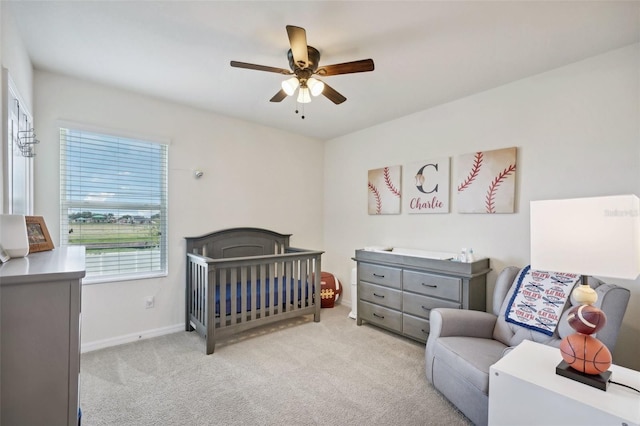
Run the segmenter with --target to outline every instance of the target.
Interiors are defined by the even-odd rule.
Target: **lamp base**
[[[594,375],[581,372],[569,366],[568,362],[562,361],[556,366],[556,374],[560,375],[604,391],[607,390],[612,372],[610,371],[606,371],[602,373]]]

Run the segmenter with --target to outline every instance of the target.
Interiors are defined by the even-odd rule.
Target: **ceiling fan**
[[[324,66],[319,66],[320,54],[316,48],[307,45],[306,32],[304,28],[288,25],[286,28],[290,44],[290,48],[287,53],[290,69],[279,68],[235,61],[231,61],[230,66],[235,67],[270,72],[294,76],[282,82],[281,89],[269,101],[274,102],[280,102],[288,96],[293,95],[299,88],[297,100],[300,103],[307,103],[311,101],[311,96],[323,95],[336,104],[340,104],[346,101],[345,97],[327,84],[319,80],[313,76],[327,77],[335,75],[374,71],[374,63],[372,59],[367,59]]]

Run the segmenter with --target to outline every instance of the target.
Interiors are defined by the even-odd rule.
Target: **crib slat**
[[[309,288],[308,269],[307,271],[308,263],[305,259],[304,261],[300,261],[300,281],[302,296],[300,299],[300,308],[304,308],[311,305],[308,304],[308,295],[310,290]]]
[[[226,317],[227,313],[226,308],[226,301],[227,297],[226,284],[229,278],[227,275],[228,270],[222,267],[219,271],[219,278],[217,283],[217,287],[220,295],[219,300],[219,327],[223,329],[226,325]]]
[[[298,283],[298,269],[297,267],[298,261],[293,261],[289,263],[290,272],[287,275],[287,284],[289,285],[290,289],[288,292],[290,296],[293,292],[292,299],[290,301],[290,305],[292,310],[296,310],[300,295]],[[293,291],[292,293],[291,286]]]
[[[274,304],[275,282],[277,270],[277,264],[269,264],[269,278],[270,290],[268,293],[268,298],[269,302],[267,311],[269,316],[272,316],[274,313]],[[268,292],[264,289],[263,294],[263,307],[267,305],[264,304],[264,295]]]
[[[281,312],[286,312],[287,310],[286,308],[288,301],[286,289],[286,282],[285,282],[287,262],[282,262],[279,278],[281,296],[280,305]]]
[[[249,277],[247,273],[249,268],[246,266],[241,268],[241,274],[240,281],[241,285],[240,298],[240,322],[246,322],[247,314],[247,285]]]
[[[264,265],[260,263],[258,272],[255,265],[252,265],[251,270],[251,290],[250,288],[251,296],[251,303],[250,310],[251,308],[250,316],[250,320],[256,320],[257,297],[258,299],[257,286],[257,281],[262,280],[263,283],[265,278],[262,278],[264,274]]]
[[[230,283],[230,312],[227,312],[227,315],[230,315],[230,324],[232,325],[236,323],[237,317],[237,285],[239,277],[238,276],[238,268],[232,268],[230,271],[230,278],[228,282]]]

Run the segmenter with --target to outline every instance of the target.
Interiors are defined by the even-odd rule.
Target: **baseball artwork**
[[[488,151],[482,151],[459,156],[457,160],[457,197],[458,213],[514,213],[516,160],[516,147]]]
[[[401,206],[401,165],[368,170],[368,211],[369,215],[399,214]]]
[[[405,212],[416,214],[437,213],[449,213],[450,162],[448,157],[441,158],[412,163],[405,166],[404,186]]]

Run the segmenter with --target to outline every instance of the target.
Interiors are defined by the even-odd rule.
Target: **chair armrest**
[[[441,337],[459,336],[485,338],[489,339],[492,338],[497,318],[495,315],[485,312],[470,310],[465,310],[445,308],[432,309],[430,315],[430,328],[429,339]]]
[[[493,331],[498,317],[490,313],[478,311],[446,308],[437,308],[430,311],[430,330],[426,345],[425,355],[427,380],[433,384],[433,368],[435,356],[435,351],[438,339],[442,337],[461,336],[491,339],[493,335]]]

